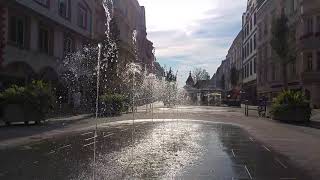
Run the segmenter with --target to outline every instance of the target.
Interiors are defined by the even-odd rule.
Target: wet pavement
[[[270,148],[258,142],[240,127],[229,124],[216,123],[205,121],[179,120],[138,120],[133,125],[132,121],[123,121],[99,125],[96,147],[96,163],[94,163],[94,130],[88,130],[53,139],[44,140],[31,144],[8,149],[0,150],[0,179],[92,179],[95,173],[95,179],[218,179],[242,180],[253,179],[263,180],[284,179],[301,179],[306,180],[311,179],[302,170],[298,169],[286,158],[276,153]]]

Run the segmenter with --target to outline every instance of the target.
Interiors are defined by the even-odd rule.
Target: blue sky
[[[247,0],[139,0],[140,5],[145,6],[147,23],[148,38],[153,41],[156,49],[156,56],[161,65],[172,68],[179,71],[179,85],[183,86],[189,71],[197,67],[204,68],[212,75],[225,57],[232,42],[241,28],[241,22],[242,14],[245,10]]]

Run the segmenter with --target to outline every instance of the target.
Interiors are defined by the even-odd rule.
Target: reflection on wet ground
[[[98,130],[96,164],[93,163],[93,130],[71,134],[67,137],[52,139],[11,149],[0,151],[0,179],[92,179],[93,169],[95,173],[95,179],[182,179],[244,179],[260,179],[264,180],[283,179],[310,179],[300,170],[295,167],[284,157],[274,152],[269,148],[259,143],[240,128],[232,125],[224,124],[217,124],[201,121],[183,121],[177,120],[161,121],[145,121],[137,122],[133,125],[127,122],[106,124]]]

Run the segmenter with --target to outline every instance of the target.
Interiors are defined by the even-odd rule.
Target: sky
[[[153,42],[156,49],[156,53],[157,61],[168,69],[171,67],[176,71],[178,70],[178,82],[180,86],[184,85],[190,71],[197,67],[203,68],[207,70],[211,77],[214,73],[225,57],[232,42],[241,29],[241,24],[242,14],[245,10],[247,0],[138,0],[141,6],[145,6],[146,10],[147,31],[149,39]]]

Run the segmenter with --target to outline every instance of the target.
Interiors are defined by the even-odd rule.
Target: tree
[[[287,66],[294,58],[294,46],[294,37],[291,36],[291,32],[288,25],[288,19],[283,11],[280,16],[272,22],[272,33],[271,46],[272,48],[276,53],[280,62],[283,79],[283,84],[284,90],[288,90]],[[290,45],[293,44],[293,46]]]
[[[199,68],[195,68],[193,71],[193,75],[195,82],[199,81],[200,80],[208,80],[210,79],[210,75],[209,74],[205,69]]]

